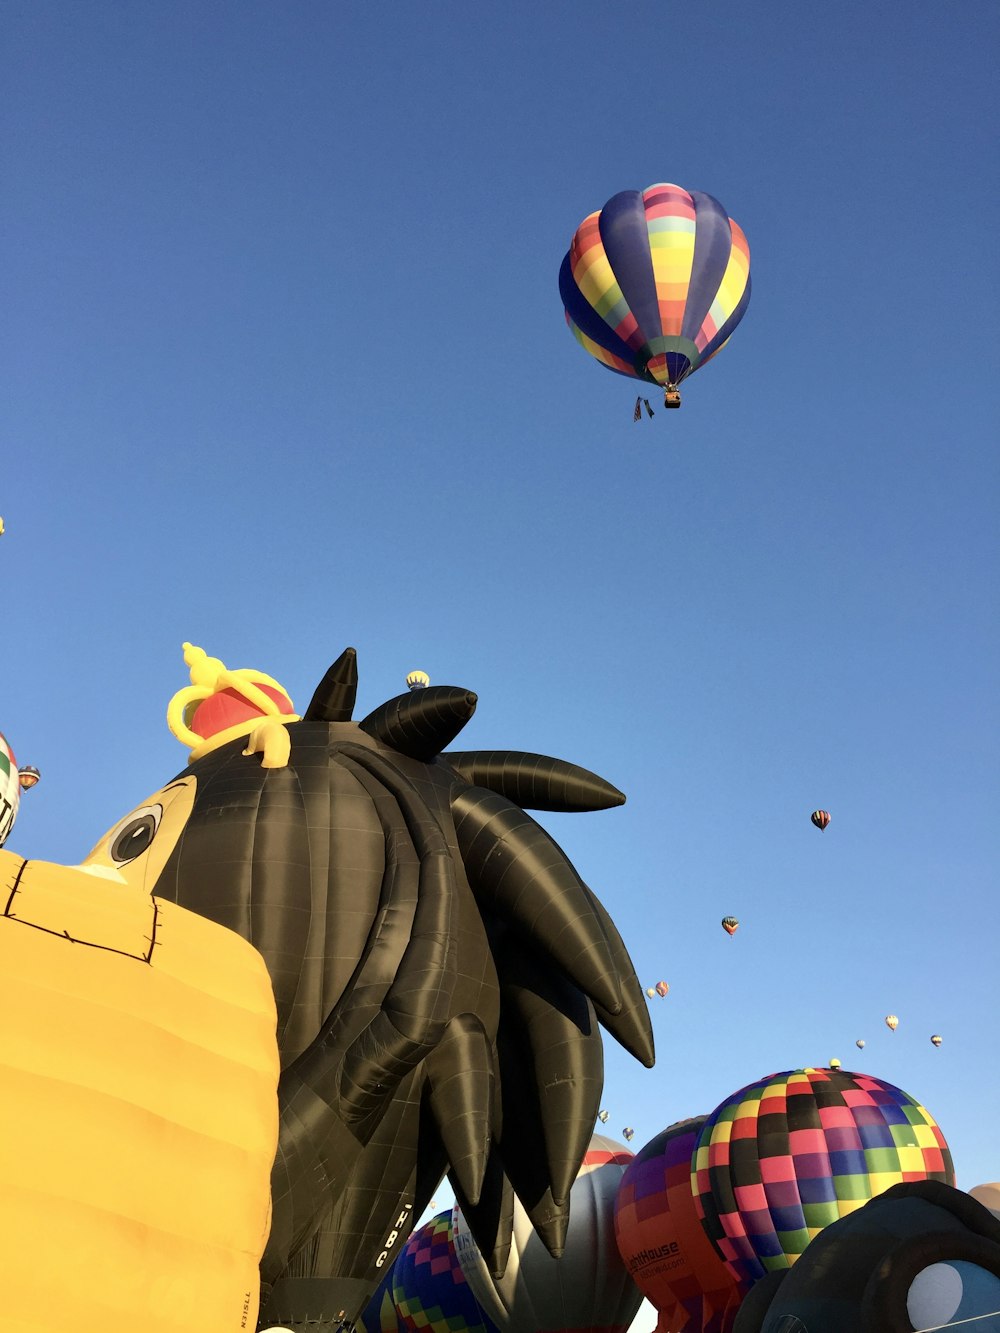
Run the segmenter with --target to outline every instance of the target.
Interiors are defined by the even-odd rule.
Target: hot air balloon
[[[502,1333],[598,1333],[626,1333],[641,1303],[641,1294],[629,1276],[615,1246],[612,1221],[615,1197],[624,1172],[634,1155],[621,1144],[601,1135],[594,1136],[570,1192],[570,1210],[563,1257],[554,1260],[538,1239],[520,1202],[515,1200],[511,1251],[504,1277],[494,1278],[474,1241],[460,1205],[456,1204],[453,1216],[454,1245],[462,1270],[480,1307]]]
[[[410,691],[427,688],[430,683],[430,678],[423,670],[413,670],[406,677],[406,683]]]
[[[930,1037],[931,1043],[936,1047],[940,1047],[942,1043],[942,1038],[939,1034],[935,1034]]]
[[[830,822],[830,813],[824,810],[815,810],[810,817],[813,824],[822,831],[826,829]]]
[[[894,1014],[890,1014],[886,1016],[885,1021],[886,1026],[893,1032],[897,1029],[899,1022],[898,1017]]]
[[[392,1297],[400,1327],[406,1333],[489,1333],[496,1333],[496,1326],[481,1310],[466,1280],[456,1254],[453,1239],[451,1209],[437,1216],[413,1233],[393,1267],[391,1285]]]
[[[561,267],[559,285],[568,326],[585,350],[607,367],[623,375],[663,387],[666,407],[680,407],[679,384],[707,362],[727,341],[744,315],[750,299],[749,248],[744,233],[712,196],[662,182],[641,191],[621,191],[579,225]]]
[[[0,846],[2,846],[10,834],[18,813],[21,787],[17,765],[13,752],[4,736],[0,733]]]
[[[403,1328],[392,1297],[393,1274],[393,1266],[389,1270],[376,1289],[365,1308],[355,1322],[355,1333],[401,1333]],[[273,1333],[273,1330],[267,1329],[263,1333]]]
[[[623,1136],[629,1143],[634,1137],[635,1130],[630,1127],[626,1127],[623,1131]]]
[[[646,994],[648,998],[652,999],[656,995],[656,991],[655,987],[647,987],[646,990]]]
[[[598,1114],[598,1118],[602,1124],[606,1124],[609,1118],[609,1113],[606,1109],[602,1109]]]
[[[841,1068],[841,1061],[835,1057],[830,1060],[829,1064],[829,1068],[835,1070]]]
[[[37,767],[30,765],[26,765],[19,769],[19,785],[22,790],[30,790],[39,782],[41,775]]]
[[[691,1171],[697,1211],[715,1248],[740,1284],[753,1283],[767,1272],[791,1268],[810,1240],[831,1223],[862,1206],[865,1201],[900,1181],[927,1179],[954,1185],[953,1163],[944,1137],[930,1113],[900,1089],[872,1077],[839,1070],[807,1068],[769,1076],[732,1094],[709,1116],[700,1133]]]
[[[670,987],[665,981],[661,980],[655,985],[655,991],[658,996],[662,998],[666,996],[669,992]]]
[[[641,1149],[625,1171],[615,1203],[615,1231],[619,1252],[638,1287],[661,1313],[660,1327],[679,1333],[729,1333],[741,1300],[742,1290],[711,1244],[698,1217],[691,1188],[691,1158],[706,1117],[702,1116],[669,1126]]]
[[[737,918],[731,916],[723,917],[721,924],[724,930],[731,936],[735,933],[740,924]]]
[[[858,1049],[864,1049],[866,1044],[865,1039],[857,1039],[855,1043]]]

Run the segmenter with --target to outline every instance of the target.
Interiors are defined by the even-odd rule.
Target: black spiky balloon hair
[[[545,756],[509,751],[444,751],[471,717],[478,699],[465,688],[434,686],[391,699],[355,724],[356,653],[348,648],[326,673],[301,721],[290,723],[288,765],[267,769],[236,740],[194,762],[185,772],[197,778],[193,810],[154,891],[239,932],[259,949],[270,971],[278,1009],[280,1138],[272,1179],[273,1223],[261,1270],[266,1293],[262,1316],[273,1322],[357,1314],[447,1170],[473,1234],[499,1275],[509,1252],[515,1191],[550,1251],[562,1252],[570,1190],[592,1134],[604,1080],[600,1023],[647,1067],[653,1064],[653,1040],[644,996],[618,932],[605,909],[551,837],[524,810],[589,811],[621,805],[624,795],[584,768]]]

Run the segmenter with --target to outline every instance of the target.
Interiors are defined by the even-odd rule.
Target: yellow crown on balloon
[[[190,670],[191,685],[180,690],[169,701],[166,720],[172,733],[190,748],[190,761],[194,761],[235,739],[248,736],[249,742],[244,754],[262,753],[262,767],[284,767],[288,761],[291,743],[286,728],[288,723],[300,720],[287,693],[277,681],[264,673],[249,669],[228,670],[220,659],[208,656],[202,648],[184,642],[184,661]]]

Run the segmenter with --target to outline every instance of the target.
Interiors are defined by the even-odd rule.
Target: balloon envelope
[[[724,930],[731,936],[733,935],[739,926],[739,920],[732,916],[728,916],[723,918],[721,923]]]
[[[661,1326],[677,1333],[728,1333],[741,1299],[741,1288],[707,1238],[697,1213],[691,1187],[691,1158],[706,1117],[702,1116],[669,1126],[641,1149],[625,1171],[615,1204],[615,1232],[619,1251],[636,1284],[662,1315]]]
[[[4,844],[12,829],[18,813],[21,789],[15,757],[5,737],[0,732],[0,847]]]
[[[667,982],[660,980],[655,987],[656,994],[662,998],[666,996],[669,992],[670,987]]]
[[[886,1026],[893,1032],[897,1029],[899,1021],[897,1016],[893,1014],[886,1015],[885,1022]]]
[[[503,1333],[626,1333],[643,1298],[623,1265],[614,1241],[613,1214],[615,1195],[632,1153],[620,1143],[595,1134],[570,1193],[570,1215],[563,1257],[552,1259],[534,1230],[520,1202],[515,1200],[512,1249],[503,1279],[493,1279],[457,1203],[453,1215],[454,1241],[460,1264],[479,1305]]]
[[[744,233],[714,197],[662,182],[641,191],[621,191],[579,225],[563,262],[559,282],[567,324],[583,348],[608,368],[624,375],[663,386],[678,384],[712,357],[726,342],[742,318],[750,299],[749,247]]]
[[[822,831],[829,825],[831,819],[829,812],[822,810],[815,810],[811,816],[811,820],[814,825]]]
[[[810,1240],[830,1223],[862,1206],[866,1201],[898,1182],[931,1179],[954,1185],[953,1163],[944,1137],[931,1115],[903,1091],[874,1077],[837,1070],[807,1068],[772,1075],[734,1093],[716,1108],[702,1128],[693,1161],[692,1183],[697,1209],[711,1241],[739,1282],[754,1281],[768,1272],[791,1267]]]
[[[391,1287],[399,1327],[409,1333],[425,1330],[429,1333],[496,1333],[496,1327],[483,1312],[467,1282],[456,1254],[453,1241],[452,1214],[449,1210],[432,1219],[413,1234],[393,1267]]]

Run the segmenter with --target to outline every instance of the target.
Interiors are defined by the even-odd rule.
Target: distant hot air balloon
[[[749,248],[744,233],[712,196],[662,182],[641,191],[621,191],[579,225],[561,267],[559,283],[567,324],[584,349],[612,371],[664,388],[665,407],[680,407],[679,383],[705,364],[728,340],[744,315],[750,300]]]
[[[899,1022],[898,1017],[894,1014],[890,1014],[886,1016],[885,1021],[886,1026],[893,1032],[897,1029]]]
[[[818,809],[813,812],[810,817],[813,824],[822,831],[826,829],[830,822],[830,815],[828,811]]]
[[[522,1205],[515,1199],[512,1246],[504,1277],[495,1280],[472,1237],[459,1204],[453,1214],[454,1243],[462,1270],[481,1309],[503,1333],[578,1333],[597,1329],[604,1333],[626,1333],[641,1303],[641,1294],[625,1269],[614,1241],[613,1214],[615,1196],[632,1152],[610,1138],[595,1134],[571,1190],[564,1253],[560,1259],[553,1259],[539,1240]]]
[[[496,1333],[496,1325],[483,1314],[465,1278],[454,1247],[452,1213],[451,1209],[437,1216],[413,1233],[393,1266],[391,1286],[392,1298],[400,1328],[407,1333],[445,1328],[452,1333]]]
[[[866,1044],[865,1039],[857,1039],[855,1043],[858,1049],[864,1049]]]
[[[37,767],[30,765],[25,765],[19,769],[19,785],[22,790],[28,790],[34,787],[40,779],[41,775]]]
[[[665,981],[661,980],[656,984],[655,989],[656,994],[662,998],[666,996],[669,992],[670,987]]]
[[[635,1133],[634,1129],[630,1127],[626,1127],[623,1131],[623,1136],[629,1143],[633,1138]]]
[[[691,1188],[691,1158],[706,1117],[702,1116],[669,1126],[638,1151],[622,1179],[615,1205],[615,1229],[618,1248],[627,1267],[643,1294],[661,1313],[660,1328],[691,1333],[722,1333],[731,1329],[743,1292],[713,1247],[700,1222]]]
[[[602,1109],[598,1114],[598,1118],[602,1124],[606,1124],[609,1118],[609,1113],[606,1109]]]
[[[835,1057],[830,1059],[829,1066],[830,1069],[841,1069],[841,1061]]]
[[[942,1037],[937,1034],[933,1034],[930,1039],[932,1043],[935,1047],[940,1047],[942,1043]]]
[[[838,1070],[807,1068],[769,1076],[732,1094],[709,1116],[700,1133],[693,1160],[692,1183],[697,1209],[713,1245],[740,1284],[753,1283],[767,1272],[790,1268],[818,1231],[902,1180],[931,1179],[954,1185],[953,1163],[944,1137],[930,1114],[902,1090],[870,1076]]]
[[[732,916],[728,916],[723,918],[721,923],[724,930],[731,936],[735,933],[740,924],[737,918]]]
[[[646,994],[648,998],[652,998],[656,995],[656,991],[655,987],[648,987],[646,990]]]
[[[410,691],[421,689],[428,687],[430,683],[430,678],[423,670],[413,670],[406,677],[406,683]]]

